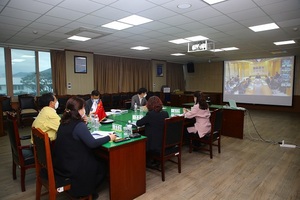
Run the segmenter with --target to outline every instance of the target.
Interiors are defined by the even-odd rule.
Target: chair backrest
[[[223,117],[222,119],[223,115],[223,110],[221,109],[216,109],[218,110],[214,110],[211,114],[212,131],[212,133],[221,132]]]
[[[36,109],[35,99],[34,96],[27,94],[21,94],[23,95],[18,95],[18,97],[20,109]]]
[[[19,150],[21,145],[17,121],[17,117],[15,113],[11,113],[7,112],[7,129],[6,129],[9,136],[13,158],[16,161],[23,162],[24,160],[22,156],[21,155],[21,150]]]
[[[164,153],[164,149],[178,145],[180,146],[182,145],[182,141],[184,124],[184,117],[180,116],[176,116],[169,118],[165,119],[164,125],[163,144],[163,148],[162,153]]]
[[[43,169],[47,170],[48,182],[49,188],[49,193],[54,194],[56,193],[56,191],[54,173],[52,162],[51,150],[50,145],[50,140],[47,133],[45,133],[41,130],[38,128],[32,127],[32,134],[34,146],[34,151],[36,167],[37,178],[41,177],[40,176],[41,170]]]
[[[9,96],[2,96],[0,97],[2,104],[2,112],[11,111],[13,110],[11,104],[11,97]]]

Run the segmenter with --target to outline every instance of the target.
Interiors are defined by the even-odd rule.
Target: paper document
[[[91,133],[92,135],[95,139],[102,138],[109,135],[109,134],[113,134],[113,131],[95,131]]]

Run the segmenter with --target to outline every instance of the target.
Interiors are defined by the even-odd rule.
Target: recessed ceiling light
[[[284,50],[282,51],[276,51],[270,52],[273,54],[281,54],[286,53],[288,52]]]
[[[220,52],[225,50],[219,49],[213,49],[209,51],[216,52]]]
[[[131,16],[123,18],[117,21],[133,25],[138,25],[146,23],[153,21],[153,20],[143,17],[136,15],[131,15]]]
[[[259,25],[250,27],[248,28],[255,32],[265,31],[269,30],[278,29],[279,27],[274,23],[271,23],[267,24]]]
[[[197,36],[196,36],[185,38],[186,40],[193,41],[197,41],[206,40],[209,38],[199,35]]]
[[[184,4],[180,4],[176,6],[181,9],[186,9],[191,7],[191,4],[185,3]]]
[[[175,40],[170,40],[169,42],[177,44],[187,43],[191,41],[184,39],[177,39]]]
[[[240,48],[234,47],[229,47],[225,48],[220,48],[225,51],[238,50]]]
[[[112,22],[107,24],[102,25],[102,27],[104,27],[117,30],[121,30],[132,27],[132,25],[119,22],[115,21]]]
[[[135,47],[131,47],[131,49],[138,50],[144,50],[151,49],[149,47],[137,46]]]
[[[174,53],[170,55],[174,56],[184,56],[186,54],[178,53]]]
[[[293,40],[287,40],[289,41],[284,41],[274,42],[275,45],[284,45],[297,43]]]
[[[79,41],[86,41],[92,39],[90,38],[81,36],[77,36],[76,35],[72,36],[68,38],[67,39]]]
[[[227,0],[202,0],[205,2],[211,5],[214,4],[225,1]]]

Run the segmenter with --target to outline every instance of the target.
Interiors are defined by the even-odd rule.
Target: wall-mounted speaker
[[[187,72],[190,73],[194,73],[194,63],[190,62],[188,63],[187,64]]]

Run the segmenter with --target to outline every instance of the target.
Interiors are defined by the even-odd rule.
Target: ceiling
[[[200,0],[49,0],[0,0],[0,46],[42,49],[63,49],[92,52],[97,54],[136,58],[162,60],[178,63],[197,62],[195,63],[251,58],[260,58],[293,55],[300,55],[300,0],[229,0],[211,6]],[[182,38],[190,37],[200,35],[207,37],[214,42],[215,48],[236,47],[240,50],[221,52],[202,51],[195,53],[187,53],[188,48],[187,44],[174,44],[167,41]],[[119,31],[101,27],[101,25],[132,15],[134,14],[154,20],[148,23]],[[273,30],[255,33],[247,27],[274,22],[281,28]],[[80,32],[94,38],[84,42],[68,40],[69,34]],[[277,46],[272,43],[276,41],[291,40],[295,40],[296,44]],[[146,46],[151,50],[142,51],[130,50],[134,46]],[[193,6],[186,9],[180,9],[176,6],[183,3],[188,3]],[[185,56],[171,56],[172,53],[185,53]],[[276,54],[270,52],[285,52]]]

